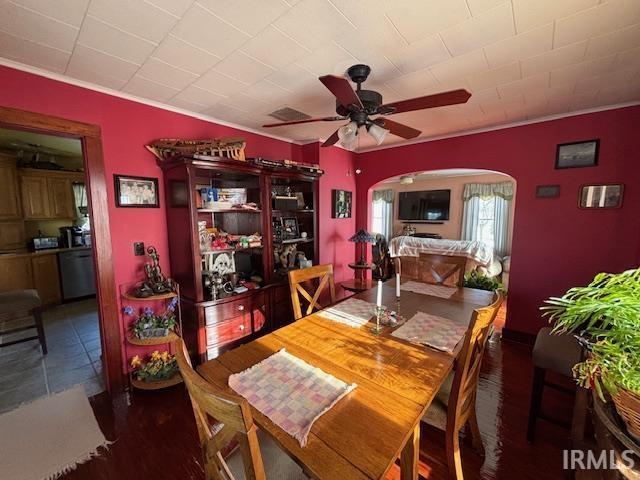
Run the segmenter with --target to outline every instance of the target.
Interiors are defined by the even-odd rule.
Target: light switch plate
[[[145,251],[144,242],[134,242],[134,255],[137,256],[143,256],[145,255]]]

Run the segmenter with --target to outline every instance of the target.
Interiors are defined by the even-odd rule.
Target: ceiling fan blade
[[[361,110],[364,108],[360,99],[349,82],[346,78],[333,75],[326,75],[318,78],[332,93],[345,108],[355,107]]]
[[[386,129],[391,133],[395,135],[403,138],[408,139],[414,138],[420,135],[421,131],[397,122],[390,120],[387,118],[380,118],[376,119],[376,123]]]
[[[336,130],[322,145],[322,147],[326,147],[331,146],[338,142],[339,138],[338,134],[338,130]]]
[[[400,101],[387,104],[381,106],[380,110],[387,108],[395,108],[395,111],[389,113],[400,113],[424,109],[444,106],[457,104],[466,103],[472,94],[463,89],[459,89],[446,92]]]
[[[273,127],[299,124],[315,122],[324,121],[331,121],[344,120],[346,117],[335,116],[333,117],[314,118],[303,120],[294,121],[268,124],[262,125],[262,127]]]

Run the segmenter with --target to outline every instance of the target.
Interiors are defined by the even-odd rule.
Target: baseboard
[[[511,341],[528,345],[533,346],[534,342],[535,344],[536,335],[529,333],[509,329],[506,327],[502,329],[502,338],[505,340]]]

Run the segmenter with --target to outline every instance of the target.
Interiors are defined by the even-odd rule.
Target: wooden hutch
[[[247,342],[293,321],[287,273],[274,254],[274,249],[283,244],[297,244],[296,250],[304,253],[314,265],[318,263],[318,180],[321,174],[294,168],[260,165],[246,161],[196,155],[192,157],[179,157],[160,162],[164,175],[168,235],[172,276],[180,285],[183,320],[183,336],[191,353],[198,355],[201,361],[214,358],[225,351]],[[204,285],[205,256],[233,250],[236,270],[241,276],[262,279],[258,288],[216,299]],[[198,222],[207,222],[207,227],[215,227],[236,235],[249,235],[257,233],[262,235],[262,247],[249,247],[201,252]],[[202,187],[246,189],[247,201],[257,205],[257,211],[233,208],[224,210],[199,208],[199,198]],[[287,210],[275,210],[272,195],[283,191],[296,194],[300,200],[298,204]],[[295,219],[299,227],[299,238],[282,239],[276,230],[282,218]]]

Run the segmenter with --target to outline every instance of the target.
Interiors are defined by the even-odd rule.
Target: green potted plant
[[[130,329],[134,337],[141,339],[153,338],[166,336],[175,329],[176,321],[175,309],[177,304],[177,298],[174,298],[167,307],[164,313],[160,314],[156,314],[153,309],[149,307],[145,307],[135,321],[131,325]],[[124,314],[131,316],[135,314],[134,308],[126,305],[123,309]]]
[[[504,289],[503,285],[499,282],[493,278],[483,275],[477,271],[473,270],[465,276],[464,286],[468,288],[480,289],[481,290],[494,291],[500,289]]]
[[[141,358],[137,355],[132,358],[131,362],[131,366],[134,370],[134,374],[139,381],[150,382],[157,382],[167,380],[173,377],[178,370],[178,366],[175,356],[166,351],[163,352],[155,351],[149,357],[147,362],[143,362]]]
[[[552,333],[575,333],[588,352],[586,359],[574,367],[574,376],[582,387],[594,389],[604,402],[607,393],[611,396],[617,411],[624,421],[630,434],[640,441],[640,268],[616,274],[599,273],[588,286],[571,288],[561,297],[553,297],[545,301],[546,305],[540,308],[554,325]]]

